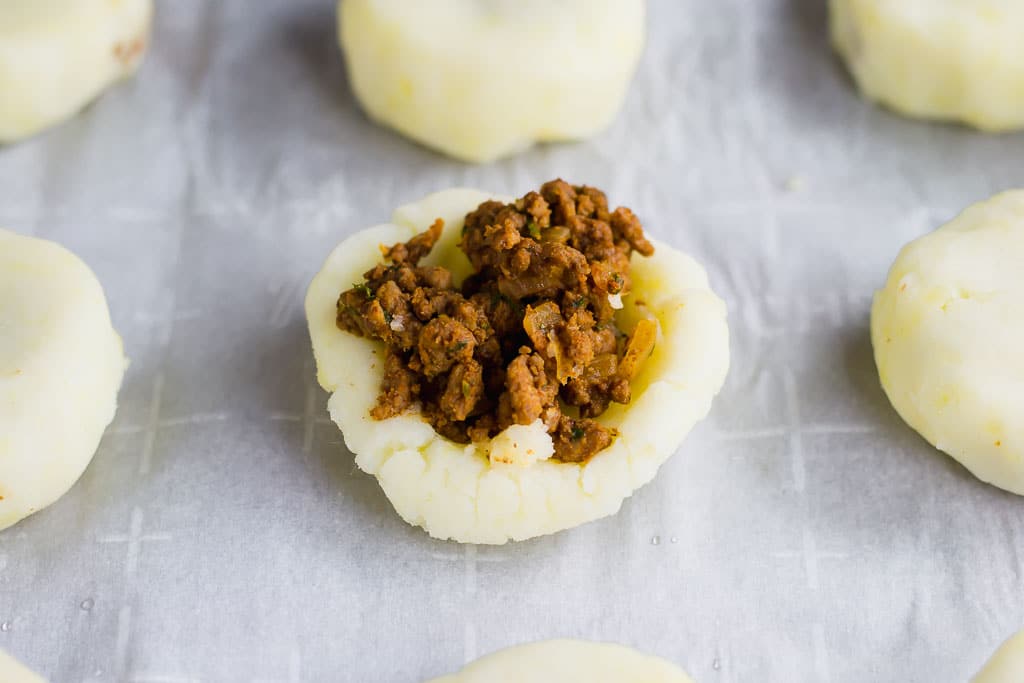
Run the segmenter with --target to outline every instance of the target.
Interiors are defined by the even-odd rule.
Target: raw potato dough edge
[[[0,648],[0,680],[4,683],[45,683],[44,679],[36,674],[2,650]]]
[[[710,290],[705,271],[689,257],[660,243],[653,258],[633,257],[634,292],[625,298],[619,321],[628,331],[648,311],[656,316],[661,327],[660,341],[633,384],[633,400],[627,407],[614,404],[599,420],[621,431],[614,443],[584,465],[547,460],[524,466],[489,464],[485,444],[459,445],[438,436],[430,425],[412,413],[376,422],[369,413],[379,391],[383,359],[381,345],[339,330],[335,323],[337,297],[380,259],[379,245],[405,241],[439,217],[445,220],[445,232],[424,265],[448,265],[460,281],[471,269],[458,244],[465,214],[493,196],[471,190],[448,190],[396,210],[393,222],[358,232],[337,246],[311,283],[305,303],[320,385],[332,395],[327,406],[359,468],[374,475],[402,518],[437,538],[494,545],[555,532],[616,513],[624,499],[653,478],[661,464],[676,451],[693,425],[708,413],[712,400],[722,386],[729,364],[729,343],[725,304]],[[549,438],[540,426],[533,426],[537,439]],[[647,309],[638,310],[637,301],[644,301]]]
[[[33,135],[74,115],[109,86],[135,72],[140,64],[148,42],[153,13],[153,0],[3,0],[0,6],[0,144],[13,142]]]
[[[55,502],[76,482],[91,460],[116,408],[116,400],[126,364],[121,340],[112,327],[103,290],[92,271],[71,252],[54,243],[0,230],[0,321],[11,326],[0,334],[0,530]]]
[[[1024,496],[1024,353],[1024,214],[1024,191],[1011,191],[970,207],[954,220],[905,246],[891,268],[885,287],[875,295],[871,320],[872,343],[882,386],[901,418],[933,445],[958,460],[979,479]]]
[[[832,41],[864,95],[908,116],[962,122],[986,131],[1006,131],[1024,127],[1024,6],[1022,2],[1010,0],[830,0],[830,20]]]
[[[413,4],[402,0],[341,0],[338,10],[340,43],[346,59],[352,89],[370,117],[427,146],[468,162],[485,162],[520,151],[537,142],[586,139],[608,126],[621,108],[642,52],[645,36],[645,0],[435,0]]]
[[[1024,679],[1024,631],[1020,631],[1000,645],[996,651],[978,674],[972,679],[971,683],[1021,683]]]
[[[589,683],[693,683],[692,679],[677,666],[659,658],[643,654],[621,645],[569,640],[551,640],[511,648],[493,653],[471,663],[458,673],[434,679],[426,683],[564,683],[568,681],[585,681]]]

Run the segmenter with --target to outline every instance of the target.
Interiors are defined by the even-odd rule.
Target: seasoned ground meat
[[[383,342],[388,347],[380,395],[371,416],[379,420],[397,415],[418,404],[424,417],[445,437],[461,442],[487,439],[513,424],[528,425],[540,419],[553,438],[556,460],[583,463],[612,442],[614,434],[595,420],[614,402],[624,404],[631,400],[630,384],[653,349],[658,328],[653,321],[642,320],[628,338],[614,321],[617,298],[631,287],[629,263],[633,251],[649,257],[655,251],[636,216],[628,208],[609,209],[605,194],[597,189],[554,180],[509,205],[489,200],[467,215],[460,245],[475,271],[458,287],[448,269],[418,265],[440,238],[444,224],[439,218],[428,230],[403,243],[382,249],[385,261],[364,274],[366,280],[339,295],[336,324],[343,330]]]

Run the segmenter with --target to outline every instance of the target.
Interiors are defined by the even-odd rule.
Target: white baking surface
[[[482,653],[536,638],[575,637],[622,642],[678,662],[700,683],[964,681],[1024,619],[1024,501],[976,481],[902,425],[878,387],[868,341],[868,304],[900,245],[999,189],[1024,184],[1024,136],[989,137],[963,129],[905,121],[860,102],[826,45],[823,0],[652,0],[648,49],[625,112],[611,131],[586,144],[546,147],[486,168],[451,162],[366,121],[347,90],[330,0],[162,0],[153,51],[136,80],[115,89],[76,120],[0,153],[0,225],[61,241],[98,271],[132,361],[115,421],[83,479],[59,503],[0,534],[0,645],[54,681],[297,681],[414,682],[453,670]],[[698,256],[731,309],[733,369],[712,413],[652,483],[626,502],[617,516],[535,541],[495,548],[438,543],[397,518],[373,479],[355,469],[315,387],[301,302],[305,286],[331,248],[351,231],[388,219],[392,207],[454,184],[519,194],[556,175],[605,188],[613,201],[634,207],[652,234]]]

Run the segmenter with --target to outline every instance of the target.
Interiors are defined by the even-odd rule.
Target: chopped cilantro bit
[[[530,221],[527,225],[527,229],[531,237],[535,239],[540,239],[541,233],[540,226],[534,221]]]
[[[612,274],[611,278],[613,282],[621,287],[624,283],[623,277],[617,272]]]
[[[571,438],[573,441],[577,441],[583,438],[585,432],[582,428],[578,427],[573,427],[571,430]]]
[[[461,389],[463,397],[468,399],[470,397],[471,389],[469,382],[465,380],[462,380],[461,385]]]
[[[456,354],[462,351],[469,344],[465,341],[458,341],[452,346],[451,353]]]
[[[353,283],[352,289],[361,293],[364,295],[366,299],[374,299],[374,294],[366,283]]]
[[[577,299],[572,304],[573,308],[581,308],[585,306],[587,302],[587,298],[582,296]]]
[[[389,324],[392,322],[394,318],[393,314],[386,310],[383,311],[385,321]]]

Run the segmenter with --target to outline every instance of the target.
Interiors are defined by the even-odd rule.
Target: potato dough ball
[[[1014,0],[831,0],[831,28],[833,41],[865,96],[910,117],[959,121],[987,131],[1002,131],[1024,127],[1024,3]]]
[[[999,647],[981,671],[972,679],[972,683],[1019,683],[1024,680],[1024,631],[1020,631],[1010,638]]]
[[[568,681],[586,681],[590,683],[693,683],[691,678],[675,665],[661,659],[641,653],[621,645],[568,640],[552,640],[514,647],[487,655],[471,663],[458,673],[435,679],[427,683],[560,683]]]
[[[432,0],[426,3],[403,0],[344,0],[339,4],[340,38],[354,92],[370,116],[421,143],[462,160],[481,162],[512,154],[537,142],[584,139],[606,127],[621,107],[644,44],[645,0]]]
[[[1024,191],[1012,191],[970,207],[952,222],[906,246],[895,261],[884,289],[875,295],[871,324],[872,341],[882,386],[901,417],[933,445],[956,458],[979,479],[1024,496],[1024,269]]]
[[[403,242],[428,228],[438,218],[444,219],[444,233],[422,265],[443,265],[461,279],[473,270],[458,245],[466,214],[493,196],[469,190],[449,190],[398,209],[389,223],[358,232],[338,245],[308,288],[306,308],[320,384],[332,394],[328,407],[359,467],[376,477],[399,514],[409,523],[422,527],[435,537],[463,542],[498,544],[551,533],[616,513],[624,499],[653,478],[661,464],[676,451],[694,424],[706,415],[727,374],[729,347],[725,305],[709,288],[706,272],[691,258],[661,243],[651,258],[634,257],[631,264],[632,293],[624,298],[616,319],[624,329],[632,329],[640,318],[653,314],[660,327],[660,340],[632,383],[632,401],[627,405],[614,404],[597,419],[604,426],[618,430],[619,437],[584,464],[518,457],[514,448],[550,452],[550,438],[540,423],[518,427],[514,439],[499,433],[490,443],[458,444],[442,437],[418,414],[406,413],[380,421],[371,417],[383,376],[384,350],[381,344],[340,330],[336,323],[338,295],[362,280],[363,274],[381,260],[380,246]]]
[[[112,419],[125,366],[122,342],[112,327],[103,290],[93,273],[81,260],[57,244],[0,230],[0,530],[55,502],[74,484],[91,460],[104,431]]]
[[[152,0],[3,0],[0,4],[0,143],[11,142],[27,137],[72,116],[113,83],[133,73],[140,63],[147,45],[153,9]]]

